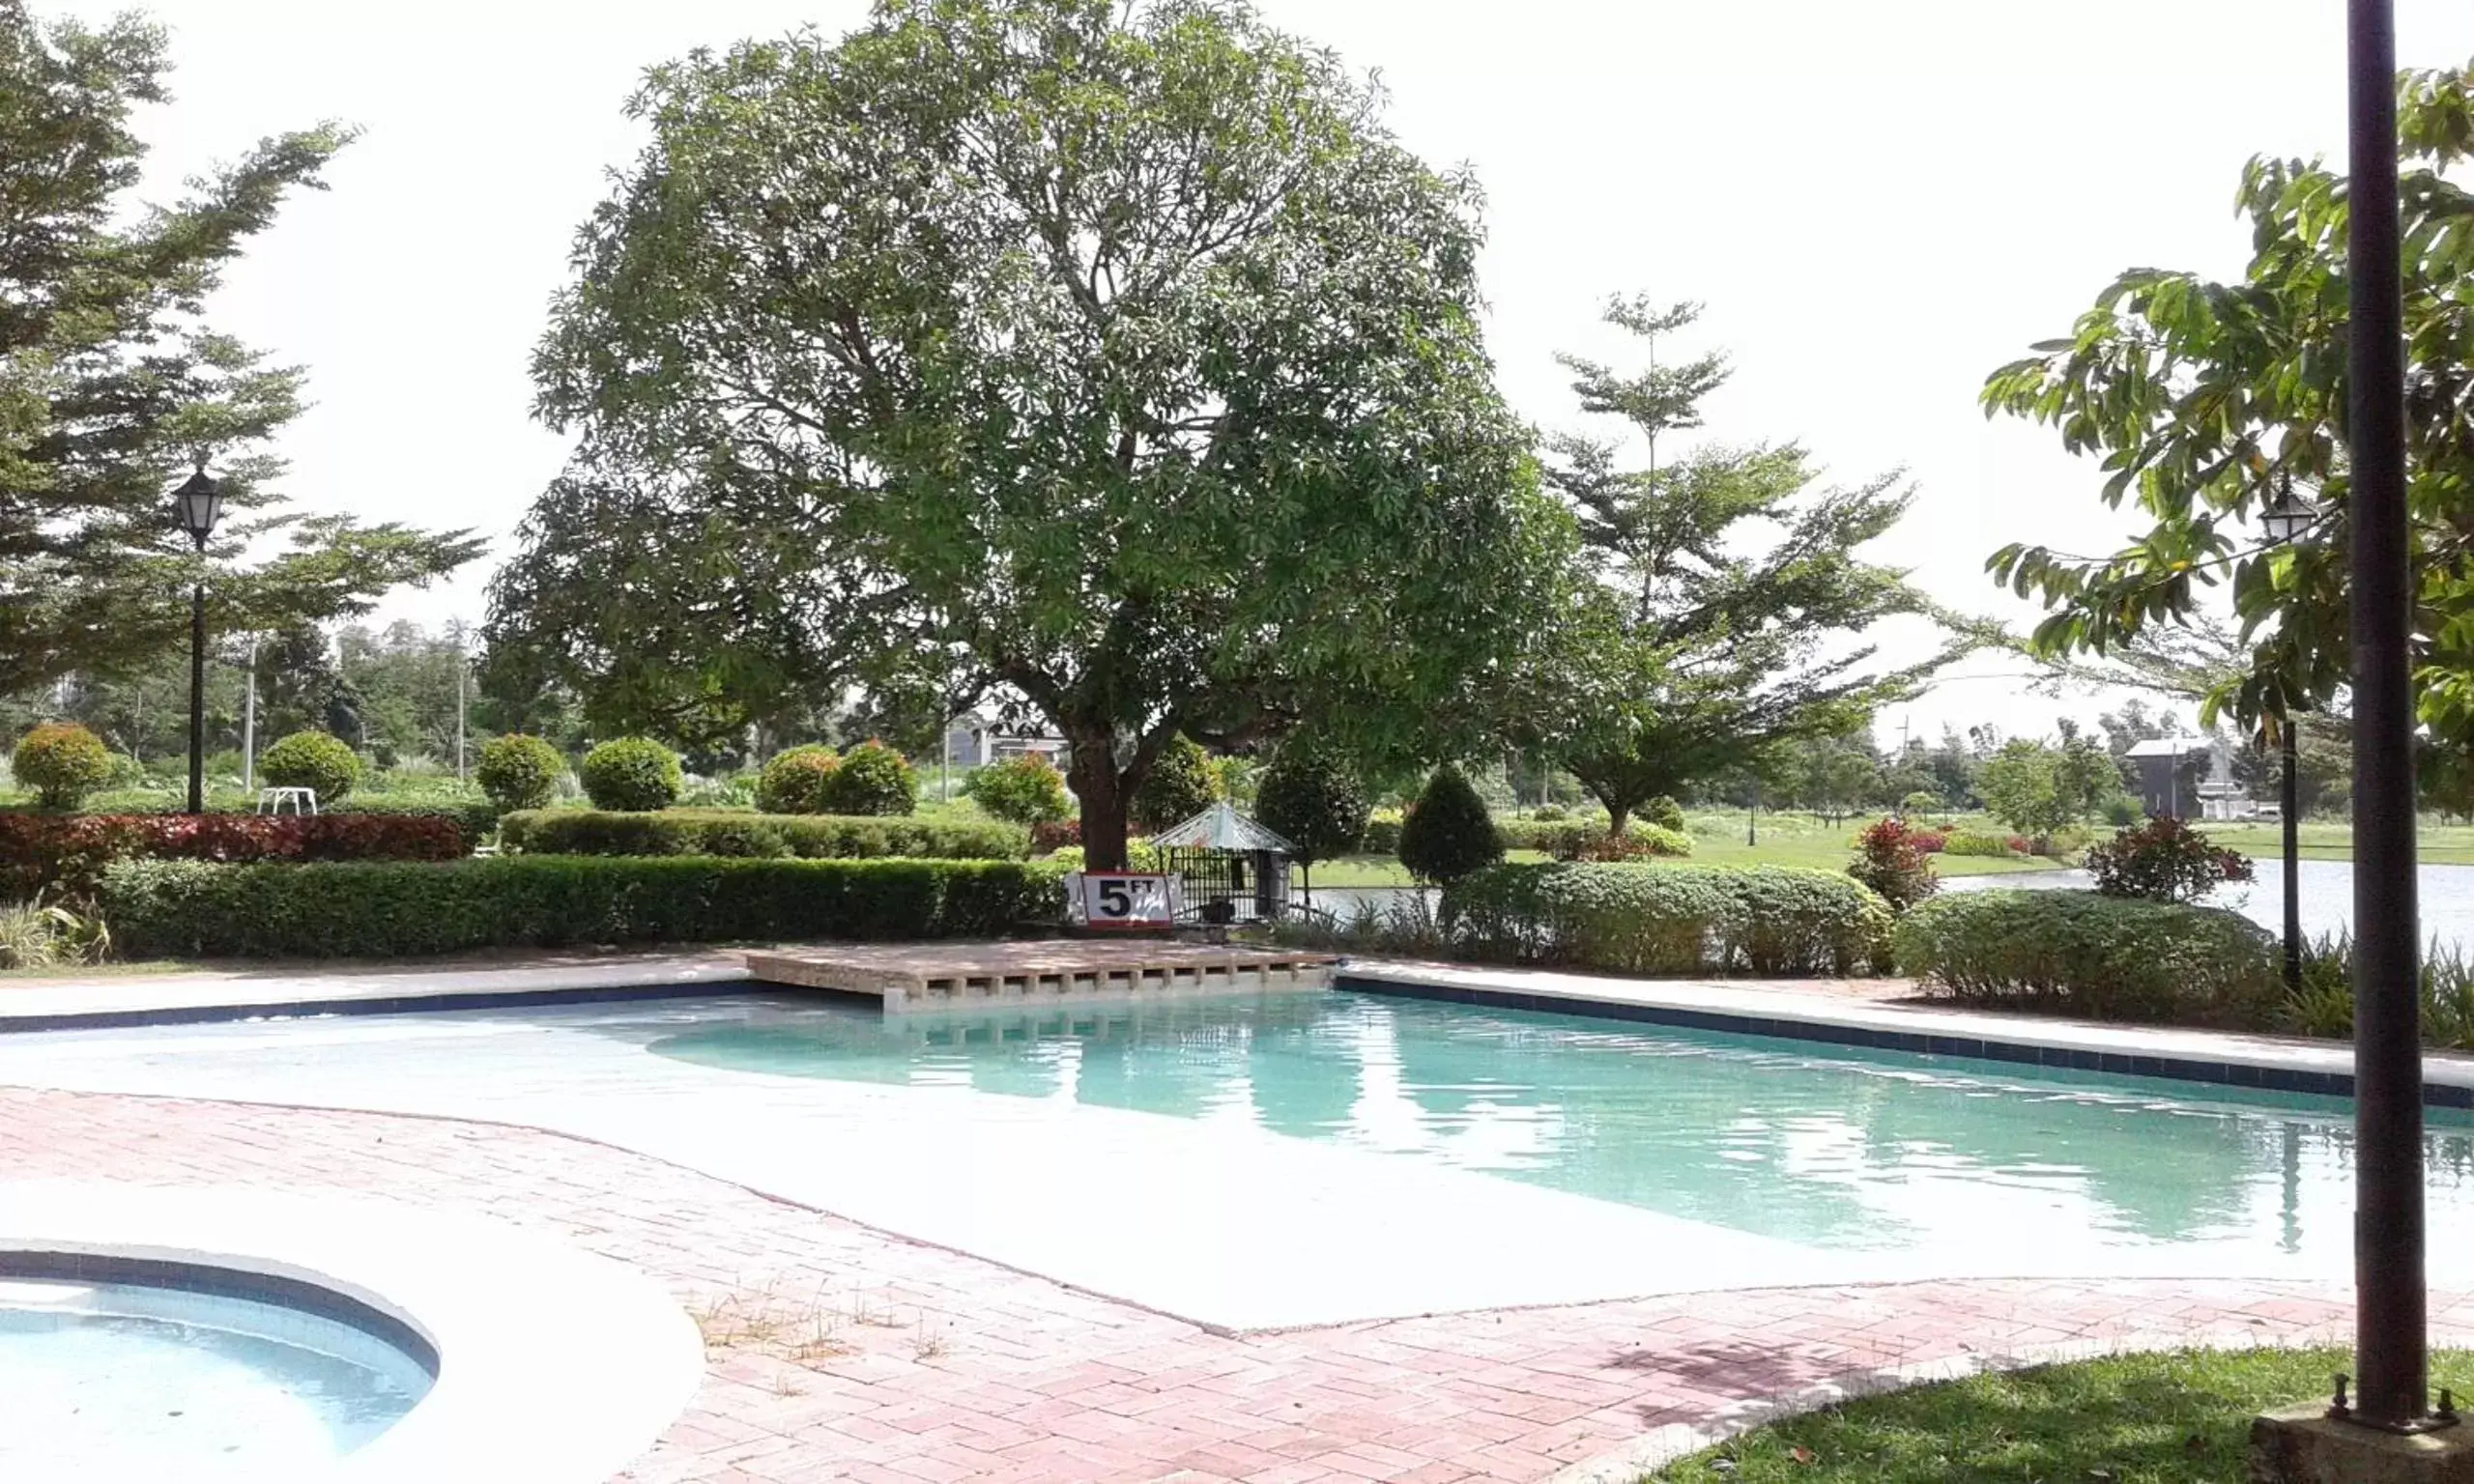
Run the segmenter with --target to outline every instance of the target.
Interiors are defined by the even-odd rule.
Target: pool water
[[[1222,1124],[1444,1164],[1823,1249],[1961,1251],[2017,1240],[2080,1248],[2185,1248],[2196,1274],[2212,1270],[2202,1250],[2315,1257],[2314,1268],[2342,1271],[2349,1242],[2352,1136],[2346,1101],[1933,1058],[1345,992],[1000,1014],[883,1016],[873,1010],[800,1007],[734,1014],[651,1038],[654,1054],[715,1069],[1089,1104]],[[2427,1146],[2433,1244],[2474,1236],[2474,1122],[2434,1110]]]
[[[256,1484],[325,1477],[337,1463],[401,1418],[426,1393],[431,1378],[412,1357],[357,1328],[288,1307],[151,1287],[0,1280],[0,1478],[104,1484],[248,1480]]]

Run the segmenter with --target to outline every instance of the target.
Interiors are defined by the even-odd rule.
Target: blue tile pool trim
[[[332,998],[245,1003],[187,1005],[0,1015],[0,1034],[218,1023],[253,1019],[279,1019],[337,1015],[365,1015],[572,1005],[715,996],[777,988],[735,977],[682,984],[428,991],[387,996],[341,996]]]
[[[2136,1055],[1920,1032],[1908,1032],[1615,1000],[1528,993],[1516,990],[1433,985],[1354,976],[1344,967],[1335,973],[1334,988],[1512,1010],[1589,1016],[1718,1032],[2086,1071],[2346,1098],[2353,1095],[2352,1075],[2169,1056]],[[2474,1088],[2425,1080],[2427,1105],[2474,1110]]]
[[[357,1329],[408,1356],[435,1382],[441,1364],[435,1345],[397,1317],[330,1288],[289,1277],[200,1263],[67,1251],[0,1249],[0,1279],[127,1285],[245,1300],[302,1312]]]

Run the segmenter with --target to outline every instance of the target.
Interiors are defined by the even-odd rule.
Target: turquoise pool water
[[[2197,1085],[2041,1070],[1351,993],[1016,1013],[883,1017],[872,1009],[798,1008],[715,1021],[653,1038],[653,1053],[709,1068],[1078,1102],[1195,1120],[1243,1122],[1275,1133],[1434,1161],[1825,1249],[1956,1248],[2013,1240],[2109,1248],[2173,1246],[2318,1255],[2342,1266],[2350,1217],[2350,1112],[2342,1099],[2246,1093],[2235,1099]],[[2433,1243],[2474,1237],[2474,1124],[2435,1112],[2428,1146]]]
[[[401,1418],[428,1389],[429,1377],[411,1357],[359,1329],[281,1306],[147,1287],[0,1281],[0,1479],[113,1484],[244,1480],[257,1484],[326,1478],[335,1464]]]

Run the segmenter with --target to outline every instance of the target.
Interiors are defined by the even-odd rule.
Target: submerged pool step
[[[1230,945],[1042,939],[1034,942],[825,947],[746,954],[747,969],[756,981],[879,999],[886,1011],[1009,1003],[1051,1003],[1247,994],[1329,987],[1336,959],[1329,956]]]

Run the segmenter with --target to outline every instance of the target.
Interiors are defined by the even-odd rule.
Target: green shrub
[[[1300,739],[1287,744],[1258,783],[1255,807],[1257,820],[1290,842],[1302,861],[1309,864],[1355,852],[1364,839],[1370,807],[1364,784],[1347,760],[1330,750]]]
[[[1378,808],[1370,812],[1360,848],[1365,853],[1396,857],[1405,821],[1405,813],[1399,809]]]
[[[784,814],[819,814],[830,812],[825,799],[827,785],[841,767],[840,756],[832,749],[816,743],[795,747],[776,755],[764,764],[755,793],[755,806],[761,813]]]
[[[1157,872],[1163,870],[1163,861],[1159,851],[1147,838],[1130,838],[1127,843],[1127,870],[1136,872]],[[1045,863],[1061,871],[1079,871],[1084,869],[1085,859],[1084,848],[1077,844],[1061,847],[1044,858]]]
[[[822,782],[820,797],[828,813],[847,815],[906,815],[916,812],[917,781],[913,768],[900,753],[878,741],[870,740],[849,751],[831,775]]]
[[[457,862],[276,866],[161,861],[121,863],[105,870],[100,899],[116,944],[131,956],[395,957],[496,948],[633,943],[826,939],[892,940],[996,934],[1061,920],[1063,902],[1054,873],[1047,868],[1010,862],[669,859],[648,861],[522,855]]]
[[[1045,757],[1033,753],[974,768],[966,777],[961,791],[991,816],[1025,825],[1051,823],[1068,818],[1073,810],[1063,775]]]
[[[791,856],[810,859],[890,857],[1014,860],[1028,854],[1028,835],[1021,827],[997,821],[948,817],[787,815],[676,809],[657,812],[546,811],[510,813],[499,821],[503,847],[514,853],[605,856]]]
[[[34,789],[44,809],[74,810],[87,796],[113,780],[115,759],[105,744],[85,727],[72,723],[48,723],[32,728],[16,744],[12,756],[12,769],[18,784]]]
[[[2008,857],[2021,853],[2012,847],[2012,837],[1976,831],[1952,830],[1944,838],[1942,853],[1957,856]]]
[[[519,733],[511,733],[491,738],[481,746],[475,777],[486,796],[501,812],[545,808],[554,801],[564,764],[557,750],[542,738]]]
[[[1535,850],[1567,861],[1588,860],[1604,861],[1690,856],[1694,846],[1690,836],[1683,831],[1634,818],[1622,837],[1611,837],[1602,819],[1546,821],[1514,819],[1497,820],[1497,832],[1507,849]]]
[[[2308,939],[2303,946],[2300,987],[2286,1003],[2280,1027],[2305,1036],[2350,1040],[2354,1033],[2354,994],[2351,980],[2352,943],[2348,932]],[[2420,960],[2421,1001],[2419,1023],[2423,1044],[2432,1048],[2462,1051],[2474,1050],[2474,960],[2462,948],[2436,939],[2426,946]]]
[[[1477,958],[1567,965],[1645,974],[1748,973],[1768,977],[1856,973],[1876,961],[1893,917],[1879,896],[1843,874],[1801,868],[1574,864],[1496,866],[1446,886],[1439,917],[1455,952]]]
[[[676,802],[683,785],[683,774],[677,756],[651,738],[630,737],[604,742],[587,754],[579,773],[584,789],[598,810],[646,812],[663,810]]]
[[[2126,794],[2116,794],[2104,801],[2100,808],[2103,816],[2108,824],[2117,828],[2136,826],[2144,815],[2140,800]]]
[[[361,777],[361,761],[347,744],[322,730],[302,730],[284,737],[266,750],[258,758],[257,772],[263,785],[281,787],[304,787],[313,790],[322,807],[348,797]]]
[[[1634,809],[1632,817],[1666,830],[1682,833],[1688,833],[1688,823],[1681,804],[1672,797],[1660,794]]]
[[[1178,823],[1205,810],[1223,797],[1222,782],[1204,749],[1181,733],[1169,739],[1131,802],[1130,817],[1136,830],[1151,834]]]
[[[2229,911],[2061,890],[1996,890],[1948,893],[1916,906],[1902,919],[1892,940],[1897,969],[1917,979],[1928,990],[1967,1000],[2107,1020],[2184,1024],[2231,1029],[2262,1029],[2277,1023],[2284,998],[2275,941],[2265,930]]]
[[[1532,813],[1531,818],[1540,822],[1559,822],[1570,818],[1569,811],[1552,802],[1539,805]]]
[[[1413,876],[1422,881],[1449,883],[1502,861],[1505,842],[1483,801],[1457,767],[1446,765],[1435,770],[1403,822],[1397,856]]]

